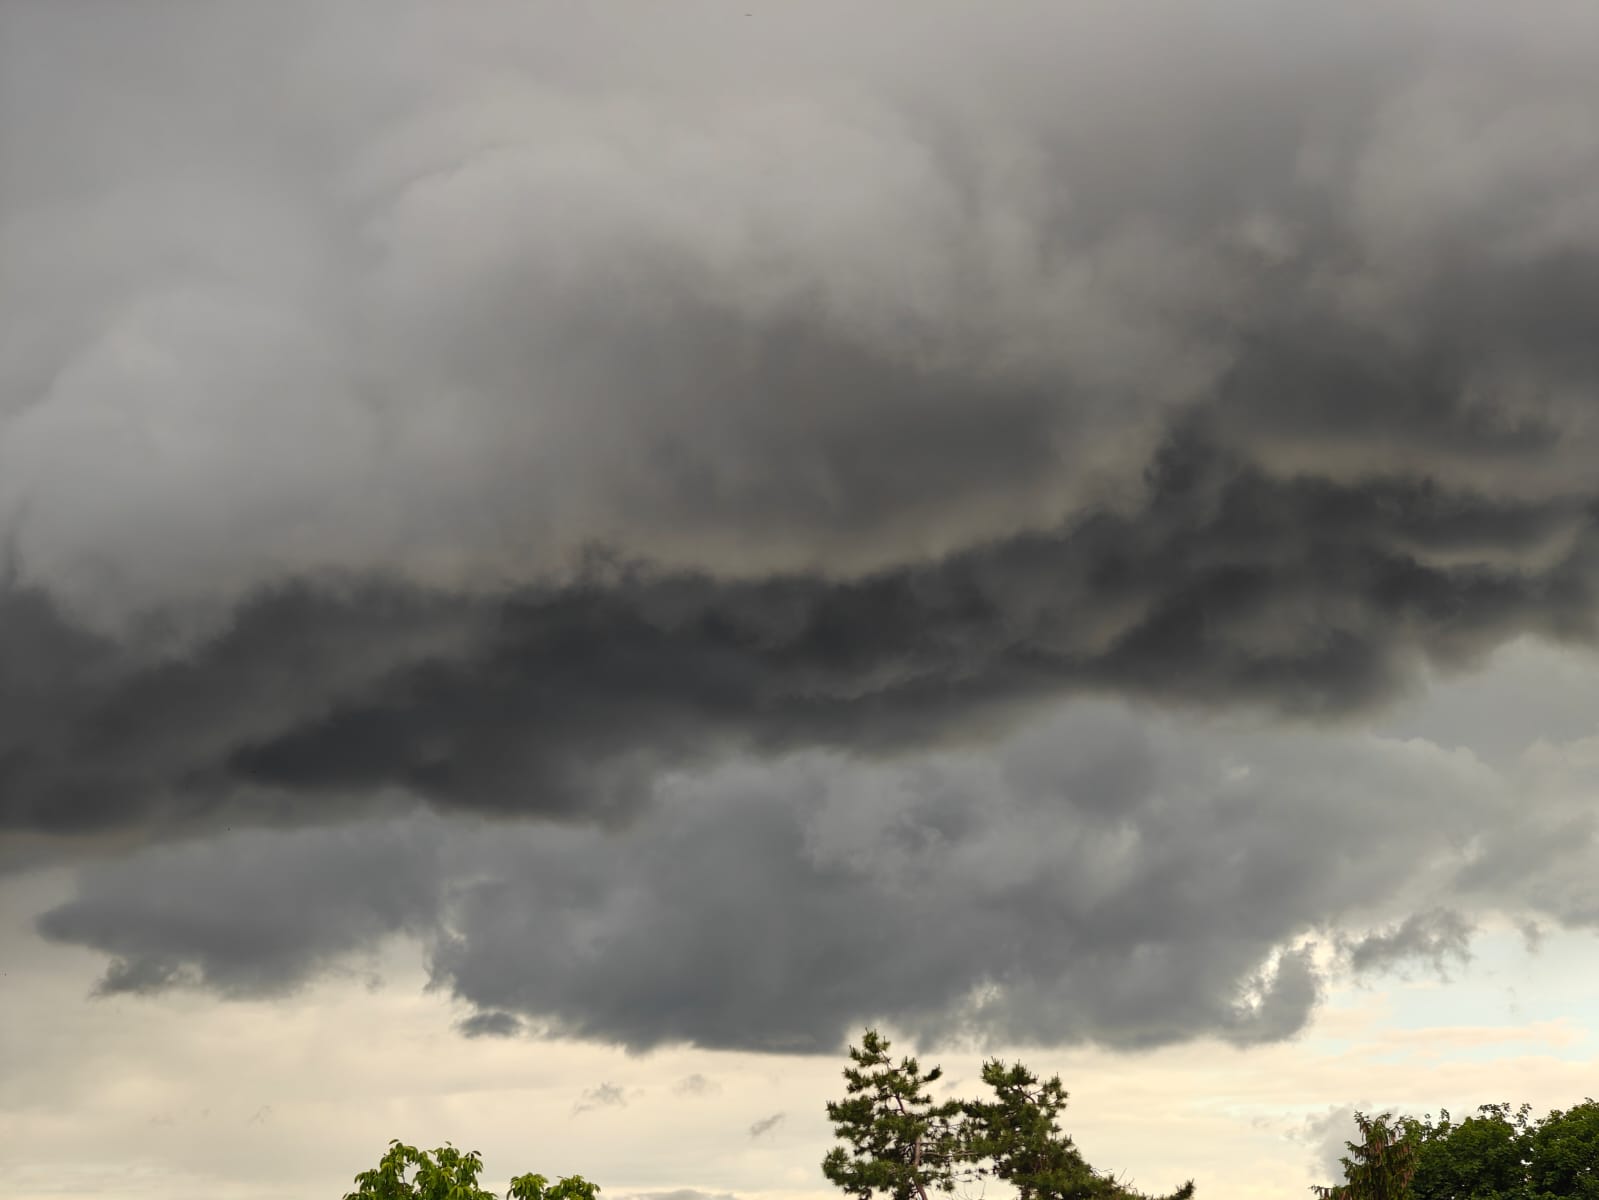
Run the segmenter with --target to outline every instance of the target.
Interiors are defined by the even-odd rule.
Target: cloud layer
[[[43,916],[44,933],[112,955],[105,991],[273,993],[399,934],[420,940],[478,1036],[540,1028],[625,1042],[817,1049],[874,1014],[916,1031],[1141,1046],[1206,1034],[1248,1044],[1299,1029],[1320,987],[1307,936],[1332,937],[1355,970],[1465,955],[1473,914],[1497,906],[1578,925],[1595,919],[1582,740],[1536,749],[1510,768],[1333,728],[1524,636],[1591,645],[1599,587],[1599,364],[1589,314],[1599,286],[1599,19],[1588,6],[1552,6],[1540,21],[1417,2],[1303,15],[1242,1],[1203,17],[1180,5],[1128,14],[1031,5],[999,23],[955,4],[867,14],[823,4],[754,14],[712,3],[630,12],[220,5],[114,14],[18,3],[0,13],[0,869],[99,854],[78,899]],[[1508,778],[1548,800],[1516,822],[1498,797]],[[1209,729],[1199,712],[1266,721],[1258,736]],[[1016,733],[1071,701],[1049,736]]]
[[[1038,701],[1081,689],[1130,693],[1180,705],[1245,705],[1304,717],[1337,716],[1390,697],[1421,662],[1468,667],[1501,642],[1529,631],[1571,640],[1592,635],[1597,544],[1587,515],[1566,500],[1499,508],[1425,483],[1372,482],[1355,489],[1304,477],[1278,481],[1177,441],[1150,469],[1151,500],[1132,517],[1100,512],[1056,533],[1020,535],[945,558],[842,581],[796,574],[743,582],[602,564],[571,585],[492,596],[432,591],[397,582],[295,583],[259,594],[234,611],[225,630],[178,655],[143,656],[72,622],[44,592],[14,589],[7,599],[11,722],[0,770],[0,814],[11,830],[72,834],[298,820],[361,812],[396,795],[415,795],[447,808],[620,822],[637,810],[655,772],[731,754],[828,747],[876,755],[987,735]],[[1558,532],[1565,542],[1541,565],[1510,561]]]

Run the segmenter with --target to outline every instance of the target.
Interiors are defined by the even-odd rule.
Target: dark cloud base
[[[1135,1050],[1206,1036],[1245,1046],[1291,1037],[1305,1026],[1326,983],[1312,940],[1357,974],[1444,966],[1469,954],[1470,914],[1500,912],[1591,926],[1594,831],[1572,832],[1581,806],[1506,800],[1521,784],[1429,744],[1308,730],[1240,732],[1144,715],[1117,704],[1084,702],[982,752],[947,751],[892,765],[815,752],[663,776],[625,828],[416,815],[328,829],[253,830],[156,847],[82,871],[77,895],[39,918],[46,938],[95,948],[112,959],[100,991],[144,993],[195,985],[225,997],[291,990],[397,934],[423,946],[434,984],[470,1006],[467,1036],[538,1034],[596,1039],[640,1050],[671,1043],[775,1052],[832,1052],[867,1021],[885,1021],[925,1042],[1098,1043]]]

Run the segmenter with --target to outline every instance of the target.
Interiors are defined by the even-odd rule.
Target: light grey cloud
[[[786,1119],[786,1113],[778,1112],[752,1122],[749,1128],[748,1132],[751,1139],[757,1139],[771,1132]]]
[[[331,566],[464,586],[545,578],[589,541],[719,576],[878,569],[1138,503],[1144,473],[1173,420],[1198,422],[1229,454],[1284,475],[1427,480],[1489,507],[1563,500],[1563,517],[1521,535],[1518,552],[1547,555],[1582,510],[1593,446],[1582,397],[1593,366],[1575,300],[1589,290],[1599,141],[1587,125],[1594,75],[1572,50],[1595,21],[1574,8],[1538,23],[1401,4],[1287,29],[1270,3],[1233,3],[1224,21],[1161,5],[1159,20],[1029,7],[1001,29],[942,5],[864,19],[843,7],[746,24],[713,6],[619,19],[549,7],[444,18],[417,4],[385,11],[382,62],[355,12],[290,5],[268,19],[228,6],[197,15],[174,5],[94,23],[36,4],[7,15],[28,55],[8,64],[7,187],[0,200],[10,305],[0,511],[25,576],[117,628],[147,606],[190,606]],[[139,102],[86,118],[82,79]],[[565,51],[555,64],[543,38],[555,27]]]
[[[624,1088],[609,1082],[603,1082],[593,1087],[585,1090],[579,1100],[574,1102],[572,1116],[602,1108],[627,1106],[627,1096]]]
[[[1342,1160],[1349,1152],[1347,1143],[1356,1136],[1355,1113],[1359,1111],[1369,1111],[1369,1104],[1343,1104],[1329,1107],[1325,1112],[1306,1117],[1302,1125],[1290,1132],[1290,1137],[1305,1144],[1312,1152],[1312,1168],[1316,1179],[1324,1184],[1335,1183],[1344,1179]]]
[[[713,1094],[721,1089],[719,1085],[713,1080],[696,1071],[680,1079],[673,1086],[674,1094],[688,1096],[704,1096]]]
[[[1536,920],[1524,919],[1516,925],[1522,937],[1523,944],[1529,954],[1536,954],[1540,952],[1543,944],[1545,933],[1544,928]]]

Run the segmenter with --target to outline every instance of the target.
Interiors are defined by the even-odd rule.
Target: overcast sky
[[[810,1200],[827,1194],[818,1168],[846,1041],[874,1021],[969,1085],[988,1052],[1063,1072],[1089,1160],[1165,1191],[1192,1174],[1203,1197],[1280,1197],[1326,1180],[1353,1107],[1576,1103],[1599,1076],[1599,824],[1599,7],[1397,2],[737,4],[90,3],[0,0],[0,1122],[0,1165],[17,1197],[333,1197],[394,1138],[483,1149],[490,1174],[582,1172],[616,1200]]]

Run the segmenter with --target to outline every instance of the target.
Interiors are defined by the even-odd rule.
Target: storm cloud
[[[41,916],[42,933],[110,955],[102,992],[274,994],[398,936],[419,942],[473,1037],[542,1030],[627,1043],[819,1049],[874,1015],[916,1032],[1145,1046],[1201,1035],[1255,1043],[1299,1030],[1323,986],[1310,941],[1343,945],[1354,969],[1464,956],[1474,912],[1504,910],[1580,926],[1596,920],[1583,741],[1535,746],[1510,769],[1399,741],[1347,752],[1369,715],[1522,639],[1592,646],[1599,586],[1599,352],[1590,317],[1599,291],[1599,15],[1554,5],[1538,21],[1417,2],[1298,14],[1243,1],[1204,16],[1177,4],[1134,13],[1021,5],[1003,22],[954,4],[866,14],[824,4],[755,13],[710,3],[628,12],[226,5],[102,12],[22,2],[0,16],[0,870],[96,856],[76,899]],[[1492,782],[1527,781],[1548,803],[1510,820]],[[1244,750],[1206,722],[1260,724]],[[1392,843],[1372,853],[1358,831],[1380,815]]]
[[[1291,1036],[1309,1019],[1321,990],[1342,930],[1367,930],[1353,953],[1363,971],[1415,954],[1463,953],[1470,937],[1449,904],[1595,926],[1581,896],[1599,853],[1593,833],[1550,840],[1587,806],[1549,787],[1527,760],[1504,773],[1469,755],[1417,740],[1217,727],[1098,703],[1078,705],[983,752],[947,752],[900,766],[871,766],[816,753],[668,775],[629,827],[472,824],[422,815],[358,827],[335,842],[321,831],[240,832],[196,844],[154,848],[82,875],[79,895],[40,918],[46,936],[91,946],[113,957],[102,991],[198,985],[222,992],[292,986],[327,965],[326,951],[355,936],[414,935],[438,984],[489,1017],[495,1032],[515,1013],[546,1034],[599,1038],[641,1049],[665,1043],[810,1052],[833,1049],[865,1020],[888,1020],[927,1042],[1063,1043],[1090,1040],[1131,1049],[1208,1035],[1244,1045]],[[315,873],[320,882],[261,900],[281,879]],[[1592,785],[1594,770],[1573,747],[1569,765]],[[271,975],[240,976],[241,961]]]

